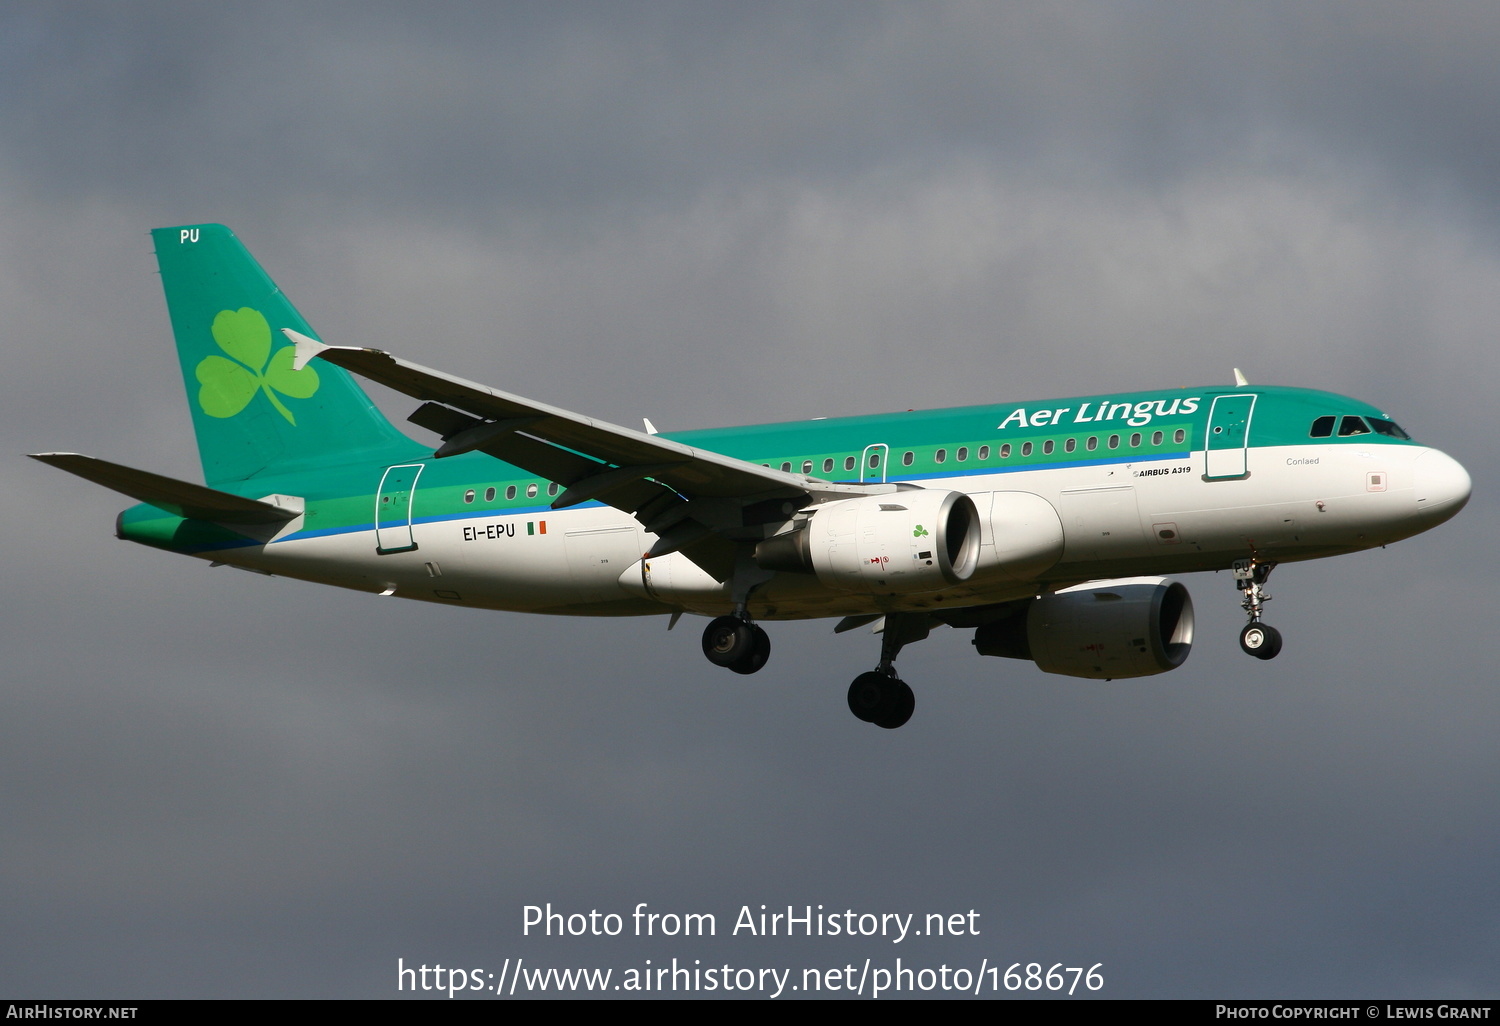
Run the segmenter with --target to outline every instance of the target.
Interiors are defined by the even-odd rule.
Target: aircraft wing
[[[317,357],[424,402],[409,420],[439,433],[445,441],[434,453],[439,458],[477,449],[566,487],[551,505],[560,508],[595,499],[635,515],[647,530],[660,536],[650,555],[680,550],[722,581],[733,568],[732,540],[764,537],[763,524],[783,522],[791,511],[817,498],[839,497],[895,491],[895,486],[839,483],[777,470],[608,423],[416,365],[379,350],[329,346],[288,328],[282,331],[296,346],[296,368]]]

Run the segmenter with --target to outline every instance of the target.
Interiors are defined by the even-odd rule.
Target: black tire
[[[1279,631],[1275,628],[1253,620],[1241,631],[1240,644],[1243,652],[1262,660],[1271,660],[1282,650],[1283,640]]]
[[[878,671],[870,671],[857,676],[849,687],[847,699],[850,711],[859,719],[865,722],[876,722],[877,718],[889,711],[887,707],[890,700],[892,678]]]
[[[746,658],[738,662],[731,664],[728,668],[737,673],[747,675],[755,673],[764,667],[769,658],[771,647],[769,636],[759,625],[751,625],[752,647]]]
[[[892,694],[888,713],[872,721],[878,726],[885,729],[896,729],[905,724],[913,714],[915,703],[914,694],[908,685],[898,680],[892,680]]]
[[[755,640],[751,625],[735,617],[722,616],[713,620],[704,631],[702,642],[703,653],[710,662],[720,667],[730,667],[747,659],[753,651]]]

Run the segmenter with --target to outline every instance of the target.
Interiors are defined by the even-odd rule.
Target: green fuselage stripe
[[[1329,415],[1384,416],[1372,406],[1344,396],[1290,387],[1135,394],[777,424],[665,434],[661,437],[769,467],[836,481],[893,483],[1180,459],[1201,451],[1215,395],[1256,395],[1248,446],[1415,444],[1385,435],[1310,438],[1309,427],[1317,417]],[[412,524],[552,512],[548,503],[561,488],[480,452],[444,459],[418,458],[425,468],[415,491]],[[375,491],[385,466],[346,466],[256,479],[226,489],[253,498],[276,493],[301,496],[306,504],[305,526],[282,541],[374,530]],[[120,535],[152,545],[190,553],[255,545],[255,541],[215,525],[189,523],[144,504],[127,511],[120,518]],[[1190,399],[1196,407],[1188,417],[1137,413],[1144,409],[1177,411]],[[1031,427],[1031,420],[1060,412],[1061,424]],[[1114,421],[1082,420],[1112,411],[1120,413]],[[879,452],[881,467],[867,466],[871,451]],[[1141,423],[1129,423],[1122,415],[1128,411]],[[602,503],[588,502],[568,509],[596,507]],[[487,489],[494,489],[495,499],[483,500]]]

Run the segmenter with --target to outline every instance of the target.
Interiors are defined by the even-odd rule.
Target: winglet
[[[281,328],[283,334],[295,344],[295,350],[293,364],[293,370],[301,370],[313,359],[329,348],[333,348],[317,340],[289,328]]]
[[[652,423],[649,418],[642,417],[646,433],[653,436],[659,433]]]
[[[1243,387],[1248,386],[1249,383],[1242,372],[1239,368],[1234,368],[1235,387]]]

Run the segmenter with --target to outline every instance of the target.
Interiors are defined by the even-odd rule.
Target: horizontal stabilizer
[[[75,453],[33,453],[30,457],[181,517],[231,524],[266,524],[286,522],[297,517],[299,511],[235,495]]]

